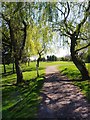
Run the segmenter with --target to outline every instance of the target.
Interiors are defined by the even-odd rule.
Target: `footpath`
[[[48,66],[46,69],[46,74],[44,83],[43,87],[41,91],[42,102],[41,102],[39,107],[38,116],[39,120],[43,120],[44,117],[45,119],[46,120],[52,118],[51,120],[83,120],[90,120],[90,105],[87,101],[84,96],[81,92],[80,89],[71,82],[69,82],[68,78],[64,77],[66,76],[61,75],[59,71],[57,70],[57,66]]]

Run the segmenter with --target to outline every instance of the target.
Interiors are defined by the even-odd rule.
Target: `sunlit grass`
[[[60,66],[59,67],[60,72],[65,75],[70,79],[81,79],[81,75],[79,71],[76,67],[72,62],[61,62]],[[79,87],[83,93],[87,98],[90,102],[90,92],[89,81],[87,80],[85,81],[78,82],[78,81],[73,82],[74,84],[75,85]],[[89,67],[90,63],[88,64],[86,64],[87,70],[88,68],[89,70]],[[89,72],[90,75],[90,71],[88,70]]]

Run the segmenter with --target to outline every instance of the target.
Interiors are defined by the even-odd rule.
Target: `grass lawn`
[[[6,71],[7,71],[6,75],[2,75],[2,86],[3,84],[2,91],[2,114],[3,118],[6,118],[11,119],[16,118],[16,117],[21,119],[22,118],[32,118],[37,116],[37,112],[39,103],[41,102],[41,98],[39,94],[42,87],[45,73],[45,67],[51,65],[59,65],[59,69],[62,73],[63,74],[67,75],[69,79],[78,78],[76,77],[80,78],[81,77],[79,72],[72,62],[65,62],[62,61],[58,62],[42,62],[41,61],[39,70],[40,76],[39,78],[36,78],[36,63],[31,61],[30,66],[23,64],[21,64],[21,68],[23,73],[24,80],[27,81],[27,85],[23,84],[19,86],[17,86],[11,84],[16,82],[16,74],[13,74],[12,71],[12,64],[8,65],[6,65]],[[81,82],[74,82],[74,84],[80,87],[83,93],[87,96],[88,100],[90,100],[90,93],[88,96],[89,91],[90,91],[88,87],[88,81],[85,81]],[[3,71],[3,66],[2,68],[2,73]],[[88,68],[88,65],[87,66]]]
[[[24,80],[26,80],[27,85],[23,84],[19,86],[17,86],[11,84],[16,82],[16,74],[13,74],[12,71],[12,65],[11,63],[8,67],[8,65],[6,65],[6,69],[7,71],[6,75],[2,75],[2,86],[3,84],[2,91],[2,113],[3,119],[5,118],[10,119],[17,118],[15,117],[20,118],[30,118],[35,117],[38,109],[38,104],[40,103],[41,99],[40,95],[39,94],[40,90],[42,87],[44,78],[45,70],[45,65],[43,65],[43,66],[39,68],[40,77],[38,78],[36,78],[36,71],[35,64],[36,64],[35,62],[31,62],[30,66],[28,66],[24,64],[21,65],[21,70],[22,68]],[[3,66],[2,68],[2,73],[3,71]]]
[[[80,73],[76,67],[73,63],[74,62],[63,62],[63,60],[60,64],[59,69],[61,73],[65,75],[70,79],[77,79],[81,78],[81,77]],[[89,80],[85,80],[87,81],[78,82],[78,81],[73,82],[74,84],[75,85],[79,87],[86,97],[87,97],[88,101],[90,101],[90,88],[89,84],[90,86],[89,82],[90,84]],[[86,66],[89,72],[90,72],[89,65],[90,67],[90,63],[88,64],[86,64]]]

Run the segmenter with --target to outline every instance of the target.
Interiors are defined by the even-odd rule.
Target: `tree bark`
[[[8,24],[9,26],[10,32],[11,44],[12,44],[14,53],[15,65],[17,77],[17,83],[16,81],[17,84],[22,82],[23,81],[23,77],[22,72],[19,65],[19,60],[17,54],[17,47],[16,49],[17,44],[16,40],[14,38],[14,31],[11,25],[11,21],[10,20]]]
[[[78,59],[77,58],[74,54],[72,55],[71,55],[73,63],[74,63],[79,70],[82,76],[82,79],[86,80],[84,79],[89,80],[90,79],[89,74],[85,66],[85,63],[82,61]]]
[[[38,57],[36,67],[37,73],[37,77],[39,77],[39,70],[38,72],[39,67],[39,63],[41,58],[41,54],[39,54],[39,59]]]
[[[38,72],[39,64],[39,57],[37,60],[36,69],[37,73],[37,77],[39,77],[39,70]]]
[[[3,57],[3,62],[4,70],[4,74],[6,74],[6,68],[5,63],[5,59]]]
[[[15,64],[17,77],[17,84],[21,83],[23,81],[23,77],[22,72],[20,68],[19,61],[17,57],[15,57]]]
[[[28,61],[28,67],[30,65],[30,61]]]
[[[71,54],[72,60],[73,62],[80,72],[82,76],[82,79],[87,80],[89,80],[90,79],[89,74],[86,68],[85,64],[82,60],[81,61],[79,57],[78,59],[78,56],[75,51],[75,44],[76,42],[75,37],[72,36],[71,41]]]

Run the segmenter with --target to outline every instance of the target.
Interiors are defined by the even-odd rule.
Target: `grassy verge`
[[[71,62],[61,62],[60,66],[59,67],[60,72],[65,75],[70,79],[77,79],[81,78],[80,72],[78,70],[75,65]],[[89,84],[90,86],[89,82],[90,84],[89,80],[84,81],[79,82],[77,81],[73,82],[74,84],[74,85],[78,86],[86,97],[87,97],[88,101],[90,101],[90,88]],[[86,64],[87,68],[88,70],[89,68],[89,66],[90,64]]]

